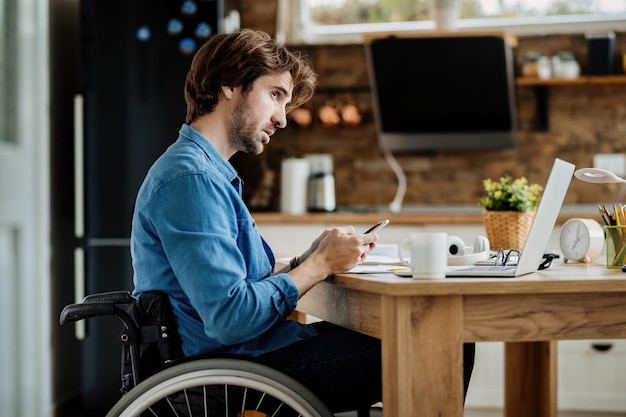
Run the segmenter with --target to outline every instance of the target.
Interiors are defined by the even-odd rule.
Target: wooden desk
[[[382,339],[384,415],[388,417],[463,417],[462,342],[505,341],[505,380],[504,417],[557,417],[557,340],[578,339],[626,338],[626,275],[619,270],[610,270],[601,265],[564,264],[556,263],[548,270],[513,279],[467,278],[426,281],[418,281],[387,274],[370,275],[340,274],[319,284],[302,297],[297,310],[331,322]]]

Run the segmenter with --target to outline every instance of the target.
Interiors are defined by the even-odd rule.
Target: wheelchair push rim
[[[215,358],[191,361],[179,364],[158,373],[139,384],[117,402],[106,417],[136,417],[142,414],[161,417],[150,409],[156,403],[181,392],[186,397],[186,390],[194,388],[222,386],[231,387],[239,387],[245,390],[254,390],[269,396],[295,411],[294,416],[311,417],[329,417],[334,416],[323,403],[307,388],[299,382],[287,375],[268,366],[246,360],[225,358]],[[245,398],[240,410],[227,410],[228,416],[236,417],[243,409],[255,409],[256,404],[245,404]],[[189,409],[187,414],[181,414],[187,417],[197,417]],[[207,410],[197,415],[204,416]]]

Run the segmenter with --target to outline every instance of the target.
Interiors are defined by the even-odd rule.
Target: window
[[[362,33],[412,31],[431,31],[435,29],[435,23],[431,16],[431,0],[279,0],[279,35],[289,42],[321,43],[360,42]],[[515,34],[581,33],[599,31],[622,30],[626,27],[626,0],[459,0],[459,17],[455,26],[460,30],[504,30]],[[441,0],[448,3],[454,0]]]
[[[0,0],[0,93],[0,136],[0,144],[15,144],[17,141],[16,129],[17,117],[17,49],[16,45],[17,35],[17,0],[11,0],[4,1]]]

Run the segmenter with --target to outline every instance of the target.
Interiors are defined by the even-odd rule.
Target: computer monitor
[[[419,151],[497,149],[514,147],[517,142],[516,109],[514,95],[514,77],[512,48],[505,36],[452,36],[392,37],[375,39],[365,45],[380,149],[392,151]]]

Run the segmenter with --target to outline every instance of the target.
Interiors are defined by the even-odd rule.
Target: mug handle
[[[398,245],[398,257],[400,261],[401,264],[407,266],[411,266],[410,259],[410,257],[406,258],[405,259],[404,253],[405,247],[406,249],[407,245],[410,251],[410,238],[403,238]]]

